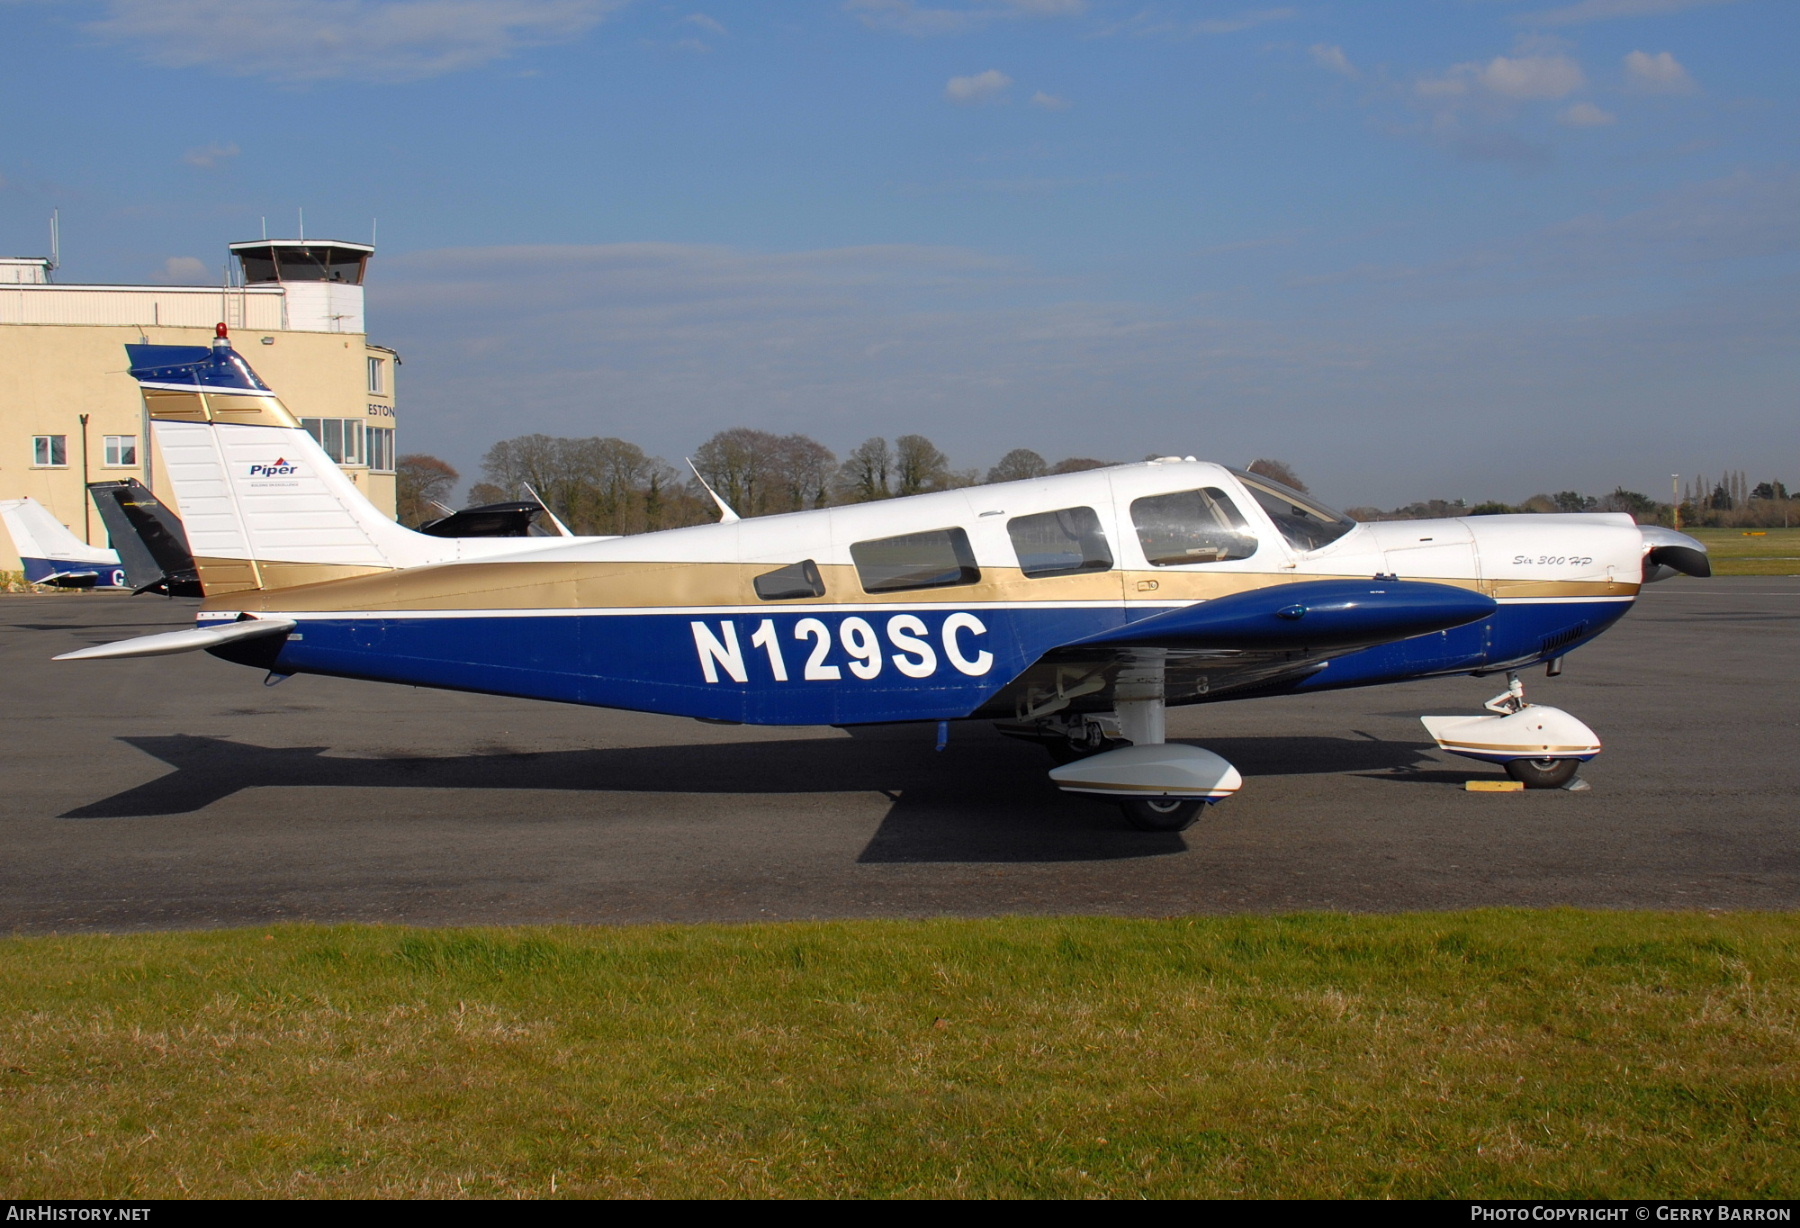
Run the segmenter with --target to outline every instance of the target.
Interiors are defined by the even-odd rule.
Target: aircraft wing
[[[1271,586],[1155,613],[1047,652],[987,705],[987,714],[1027,718],[1076,705],[1082,709],[1103,710],[1112,706],[1112,692],[1120,670],[1153,655],[1166,662],[1165,696],[1169,704],[1191,703],[1222,692],[1241,692],[1308,676],[1339,657],[1464,626],[1493,615],[1498,603],[1484,594],[1449,585],[1413,581],[1332,579]]]

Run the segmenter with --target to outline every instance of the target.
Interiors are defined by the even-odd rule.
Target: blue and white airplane
[[[611,538],[434,538],[404,529],[372,507],[230,345],[222,329],[213,347],[128,346],[207,594],[194,629],[83,649],[59,660],[149,655],[200,649],[281,676],[312,673],[747,723],[790,725],[984,719],[1042,743],[1063,763],[1050,774],[1061,789],[1116,797],[1135,826],[1175,831],[1241,786],[1240,774],[1216,753],[1165,739],[1167,706],[1365,686],[1442,675],[1508,673],[1510,685],[1484,716],[1424,718],[1445,750],[1498,763],[1529,787],[1561,786],[1602,748],[1592,730],[1561,710],[1526,703],[1516,671],[1561,659],[1621,618],[1648,579],[1709,573],[1703,545],[1689,537],[1610,514],[1499,516],[1360,524],[1266,478],[1188,457],[823,509]]]
[[[28,496],[20,499],[0,501],[0,519],[22,561],[26,581],[54,587],[129,591],[131,587],[119,554],[110,548],[92,546],[79,538],[44,506]]]

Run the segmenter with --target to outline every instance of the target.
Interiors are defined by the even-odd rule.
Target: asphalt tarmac
[[[1466,793],[1463,783],[1499,770],[1436,752],[1415,718],[1422,713],[1476,713],[1504,680],[1455,678],[1310,697],[1217,704],[1170,712],[1170,735],[1224,753],[1247,777],[1243,791],[1180,836],[1133,832],[1106,801],[1060,794],[1047,782],[1045,753],[974,724],[953,726],[949,748],[936,752],[934,725],[857,730],[758,728],[308,677],[265,689],[260,673],[203,655],[54,664],[48,658],[72,648],[191,624],[194,602],[102,595],[0,596],[0,930],[21,933],[209,927],[306,920],[428,924],[681,922],[885,916],[1439,910],[1502,905],[1786,910],[1800,906],[1800,578],[1733,578],[1656,584],[1618,627],[1570,657],[1562,678],[1527,677],[1528,698],[1568,709],[1600,732],[1608,750],[1584,770],[1585,792]]]

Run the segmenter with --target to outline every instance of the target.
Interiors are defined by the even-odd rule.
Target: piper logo
[[[297,473],[299,466],[289,463],[283,458],[279,458],[272,463],[265,465],[251,464],[248,476],[255,477],[281,476]]]

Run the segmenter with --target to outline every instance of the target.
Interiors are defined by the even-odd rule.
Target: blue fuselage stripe
[[[971,604],[964,607],[803,608],[584,613],[457,612],[455,617],[410,614],[304,615],[272,664],[278,672],[306,672],[760,724],[831,724],[950,719],[969,715],[1047,652],[1155,612],[1113,604],[1034,607]],[[1630,601],[1508,603],[1478,623],[1336,656],[1291,690],[1310,690],[1367,685],[1520,664],[1572,648],[1600,633],[1628,609]]]

